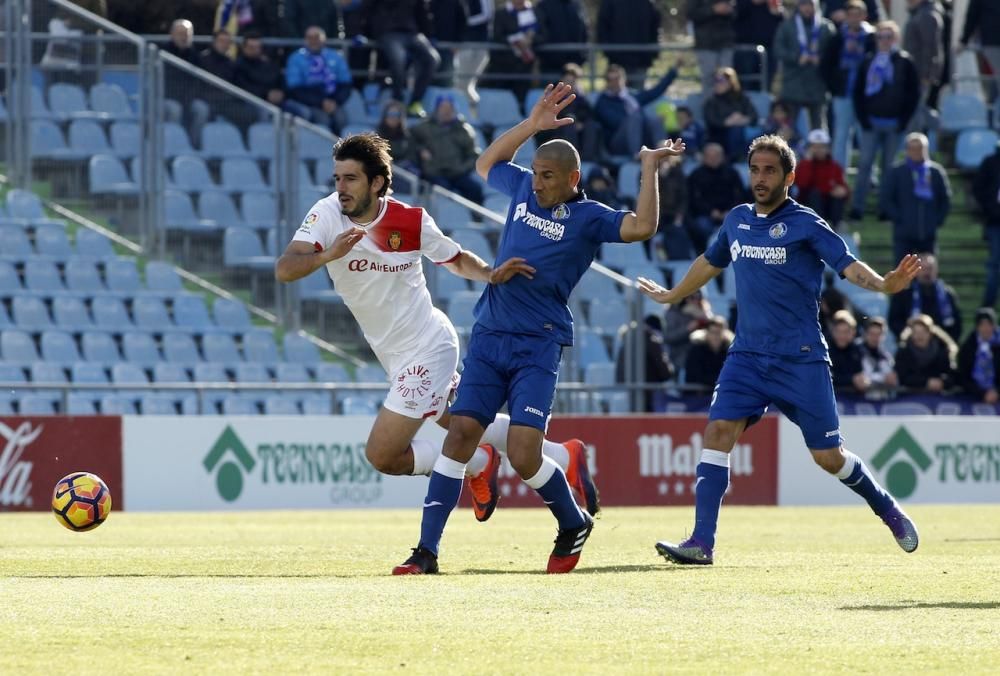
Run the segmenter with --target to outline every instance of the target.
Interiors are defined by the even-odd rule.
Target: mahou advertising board
[[[52,416],[24,417],[0,417],[0,511],[49,511],[53,488],[60,478],[74,471],[87,471],[99,475],[108,486],[112,494],[115,510],[124,508],[122,484],[122,425],[120,417],[106,416],[59,417]]]

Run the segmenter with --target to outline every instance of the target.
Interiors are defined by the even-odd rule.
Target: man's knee
[[[845,460],[842,449],[838,448],[819,450],[813,450],[812,455],[815,463],[827,472],[831,474],[835,474],[840,471],[844,464]]]
[[[728,452],[732,450],[739,436],[745,427],[745,421],[741,420],[734,421],[724,420],[711,420],[706,428],[703,447],[708,449]]]
[[[392,448],[382,445],[374,445],[368,444],[365,449],[366,457],[372,466],[378,471],[384,474],[393,475],[399,475],[407,473],[412,467],[412,463],[407,463],[406,453],[406,449]]]

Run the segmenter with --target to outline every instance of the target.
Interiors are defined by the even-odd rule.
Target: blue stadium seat
[[[60,384],[69,382],[66,374],[66,370],[63,365],[45,362],[41,362],[30,365],[30,381],[34,383],[56,384]],[[41,396],[48,398],[52,401],[57,401],[61,395],[58,390],[38,390],[37,393]]]
[[[996,131],[989,129],[965,129],[960,132],[957,139],[955,150],[955,160],[958,168],[966,171],[978,169],[984,159],[996,152],[1000,136]]]
[[[246,267],[254,270],[271,271],[274,265],[274,257],[266,254],[259,237],[254,231],[239,227],[228,227],[225,232],[223,243],[223,262],[226,267]]]
[[[511,200],[508,196],[501,193],[495,193],[486,196],[484,202],[484,207],[497,213],[504,215],[508,212]]]
[[[51,415],[56,413],[55,404],[50,400],[45,398],[45,395],[39,394],[26,394],[20,397],[18,411],[20,415]]]
[[[274,338],[273,332],[265,329],[252,329],[243,334],[242,340],[243,353],[246,361],[267,364],[273,364],[281,361]]]
[[[215,323],[219,329],[241,333],[251,327],[250,317],[245,305],[239,301],[220,297],[215,299],[212,311]]]
[[[475,306],[479,299],[480,294],[474,291],[463,292],[458,293],[451,297],[448,302],[448,315],[460,333],[469,333],[474,322],[473,311]]]
[[[170,229],[199,232],[210,232],[216,229],[217,225],[214,221],[204,220],[197,216],[190,196],[186,193],[176,190],[166,189],[164,193],[165,226]]]
[[[91,362],[97,362],[108,366],[121,360],[122,357],[111,333],[95,331],[86,331],[81,338],[81,342],[84,360]]]
[[[8,112],[6,108],[3,96],[0,96],[0,122],[7,122],[9,118]]]
[[[79,228],[76,232],[76,253],[78,257],[84,257],[92,259],[104,259],[113,257],[115,255],[110,239],[95,231],[84,228]]]
[[[308,383],[312,381],[304,365],[300,363],[281,362],[276,365],[275,372],[275,377],[278,382],[283,383]]]
[[[660,267],[651,263],[646,264],[631,264],[622,271],[622,275],[633,281],[640,277],[644,277],[661,284],[665,284],[665,278],[663,272]],[[632,245],[642,249],[641,245]]]
[[[59,262],[63,262],[74,255],[73,247],[70,243],[65,229],[61,226],[49,224],[37,227],[35,234],[35,248],[38,256],[43,256]]]
[[[105,275],[107,288],[113,292],[133,294],[142,290],[143,286],[140,280],[135,259],[130,257],[118,257],[105,262]]]
[[[201,361],[201,357],[191,334],[183,333],[166,333],[162,340],[162,348],[165,359],[169,362],[173,362],[179,364],[192,365]]]
[[[148,393],[142,395],[140,399],[140,407],[142,415],[178,415],[178,410],[175,398],[166,393]]]
[[[270,187],[265,181],[256,161],[251,158],[223,158],[221,166],[221,185],[224,189],[235,192],[250,192],[260,190],[266,190]]]
[[[242,357],[233,339],[230,335],[223,333],[209,333],[202,336],[202,353],[206,361],[230,364],[242,361]]]
[[[255,158],[272,160],[274,156],[276,147],[276,142],[274,128],[273,124],[269,122],[257,122],[250,126],[248,132],[248,144],[250,154]]]
[[[24,369],[19,365],[0,362],[0,382],[17,384],[27,382],[25,375]],[[9,388],[0,388],[0,404],[9,404],[14,398],[18,390]],[[7,409],[8,414],[11,409]]]
[[[65,120],[84,118],[97,119],[106,119],[108,115],[101,113],[96,113],[90,109],[84,90],[78,85],[66,83],[57,83],[50,86],[48,90],[48,98],[49,108],[54,116],[58,119]]]
[[[0,255],[7,261],[25,261],[33,257],[35,252],[25,230],[20,225],[6,225],[0,227]]]
[[[31,265],[25,266],[25,289],[44,295],[58,295],[66,292],[66,288],[55,264],[48,261],[33,261]]]
[[[6,200],[7,211],[9,218],[18,221],[23,225],[39,226],[49,224],[59,225],[65,227],[65,221],[46,217],[40,199],[34,193],[20,189],[13,189],[8,192]]]
[[[71,367],[71,378],[74,383],[83,384],[104,384],[109,383],[105,365],[94,362],[79,362]],[[107,390],[76,390],[81,395],[96,399]]]
[[[91,157],[88,166],[88,173],[89,189],[92,194],[139,195],[139,186],[129,178],[124,165],[119,158],[107,154],[102,154]]]
[[[187,131],[179,124],[175,122],[166,122],[161,125],[163,132],[163,148],[164,156],[168,158],[179,156],[190,156],[199,154],[191,144]]]
[[[586,366],[584,370],[584,382],[588,384],[599,385],[611,385],[615,384],[616,380],[615,364],[608,362],[594,362]]]
[[[770,115],[770,108],[773,101],[773,96],[768,92],[752,90],[744,90],[756,110],[759,120],[762,121],[767,120]]]
[[[439,227],[444,230],[453,231],[467,226],[472,221],[472,213],[468,208],[443,195],[435,193],[431,199],[430,212]]]
[[[204,301],[201,296],[190,294],[175,296],[173,304],[173,312],[174,322],[180,327],[199,333],[214,331],[215,327]]]
[[[301,159],[314,159],[332,156],[333,142],[328,138],[317,133],[310,128],[303,127],[299,127],[299,154]]]
[[[103,129],[100,125],[92,120],[74,120],[69,124],[68,142],[70,149],[88,156],[96,154],[112,154],[112,149]]]
[[[138,413],[135,402],[133,399],[121,393],[106,393],[101,396],[99,400],[99,405],[102,415],[133,415]]]
[[[125,359],[129,362],[146,367],[152,367],[163,359],[151,334],[145,332],[131,331],[123,334],[122,339],[122,346]]]
[[[283,340],[283,351],[285,360],[289,362],[293,362],[301,364],[314,364],[320,362],[320,354],[316,345],[304,337],[294,333],[285,333]]]
[[[489,241],[481,231],[465,228],[461,228],[452,231],[449,236],[458,243],[464,250],[468,250],[479,255],[482,259],[490,260],[494,257],[493,248]]]
[[[574,350],[576,363],[584,369],[590,364],[610,362],[611,360],[604,342],[599,334],[592,329],[578,328],[576,332]]]
[[[192,381],[187,369],[183,364],[168,362],[154,364],[152,372],[153,376],[153,381],[157,383],[187,383]],[[200,360],[200,356],[192,362],[192,365],[199,364]]]
[[[92,304],[92,312],[96,326],[105,330],[119,333],[134,328],[134,325],[121,299],[104,297],[98,302]]]
[[[192,194],[197,192],[217,190],[221,187],[214,183],[205,160],[200,157],[187,155],[182,155],[174,158],[171,162],[171,173],[175,188]]]
[[[327,271],[323,269],[319,269],[308,275],[297,282],[297,294],[302,301],[312,301],[330,304],[342,304],[343,300],[333,287]]]
[[[70,148],[61,129],[54,122],[47,120],[31,120],[30,125],[30,132],[32,153],[37,158],[61,161],[81,160],[86,157],[79,151]]]
[[[331,192],[328,186],[332,185],[332,178],[334,170],[334,161],[332,155],[315,159],[315,179],[312,184],[324,192]]]
[[[425,274],[428,279],[428,286],[433,292],[435,299],[439,301],[449,299],[454,293],[468,292],[470,288],[467,280],[450,272],[442,266],[430,265],[425,268]],[[489,260],[490,256],[480,252],[479,253]]]
[[[239,130],[232,123],[221,121],[215,121],[204,124],[201,134],[201,151],[204,156],[221,158],[230,157],[245,157],[250,156]]]
[[[115,120],[131,120],[137,117],[129,102],[128,97],[124,90],[116,84],[99,83],[90,87],[90,108],[94,111]]]
[[[70,333],[59,330],[45,330],[41,336],[41,357],[50,363],[62,364],[66,365],[74,363],[82,359],[75,341]]]
[[[145,271],[146,289],[151,292],[155,292],[159,295],[172,295],[183,293],[183,284],[181,278],[172,264],[161,261],[151,261],[146,264]]]
[[[83,415],[95,415],[98,413],[95,401],[92,397],[85,393],[82,394],[78,392],[72,391],[67,394],[67,407],[66,414],[78,416]]]
[[[227,394],[222,400],[222,412],[226,415],[258,415],[260,411],[255,403],[251,400],[240,395],[232,394]]]
[[[176,327],[172,321],[162,300],[154,297],[144,297],[140,296],[134,298],[132,306],[132,313],[137,327],[148,331],[165,332],[174,330]]]
[[[364,124],[368,124],[372,116],[370,115],[363,95],[353,88],[343,107],[346,117],[350,124],[343,130],[343,136],[349,136],[348,127]]]
[[[280,219],[274,194],[266,191],[244,192],[241,197],[241,206],[242,222],[248,226],[260,230],[268,230],[274,228]]]
[[[14,324],[9,315],[5,306],[0,302],[0,329],[14,328]],[[0,264],[0,270],[2,270],[2,266],[6,264]],[[2,280],[2,275],[0,275],[0,280]]]
[[[478,88],[478,92],[480,96],[478,122],[482,125],[487,125],[497,128],[508,128],[517,124],[523,119],[517,99],[509,89]]]
[[[357,368],[356,371],[356,382],[370,382],[384,383],[388,380],[385,371],[380,365],[369,363]],[[383,395],[378,395],[380,401]]]
[[[301,415],[301,411],[298,404],[295,400],[285,396],[279,395],[273,395],[267,397],[264,401],[264,413],[267,415]]]
[[[241,390],[241,397],[258,402],[260,402],[273,393],[273,389],[271,386],[272,381],[270,373],[264,365],[256,363],[240,363],[235,366],[234,372],[236,382],[241,383],[257,383],[266,384],[267,386],[260,389],[247,389]]]
[[[33,332],[39,332],[54,327],[45,304],[39,297],[31,296],[14,296],[11,305],[13,323],[21,330]]]
[[[111,368],[112,382],[118,385],[143,384],[148,384],[149,380],[148,376],[143,368],[135,363],[124,362],[113,364]]]
[[[326,383],[347,383],[352,382],[352,379],[342,364],[327,362],[319,363],[315,368],[315,378],[317,382]]]
[[[429,115],[433,115],[435,102],[438,97],[443,95],[450,96],[453,100],[456,111],[468,122],[472,122],[473,118],[468,100],[464,92],[456,88],[447,88],[436,86],[432,86],[427,89],[422,102],[424,107]],[[519,122],[521,118],[519,117],[515,122]]]
[[[341,410],[343,415],[377,415],[381,400],[381,398],[377,399],[371,396],[361,395],[351,395],[342,399],[341,404]]]
[[[231,380],[226,370],[226,364],[218,362],[201,362],[195,364],[193,368],[194,381],[201,383],[229,383]],[[225,361],[233,361],[230,357]],[[206,389],[206,394],[210,393]]]
[[[628,267],[649,265],[649,260],[643,246],[637,243],[606,243],[601,246],[600,253],[600,262],[606,266],[620,271]]]
[[[138,124],[134,122],[117,121],[112,124],[110,128],[110,142],[113,154],[121,159],[126,159],[135,157],[140,154],[141,139],[140,130]]]
[[[201,219],[216,223],[219,228],[227,228],[232,226],[245,227],[245,223],[236,208],[231,197],[226,193],[215,191],[202,193],[199,199],[199,215]]]
[[[966,129],[981,129],[988,128],[988,111],[985,102],[978,96],[963,94],[943,94],[939,103],[939,118],[942,131],[956,132]]]
[[[8,329],[0,332],[0,356],[6,362],[12,364],[33,364],[39,360],[38,350],[35,346],[35,341],[31,339],[31,335],[26,331],[14,329]]]
[[[301,400],[302,411],[304,415],[323,416],[330,416],[333,412],[332,399],[329,393],[324,392],[305,395]]]
[[[622,165],[619,170],[617,184],[619,194],[637,199],[639,190],[639,179],[641,168],[638,162],[631,161]]]
[[[623,325],[627,324],[629,320],[628,313],[628,307],[622,303],[591,303],[589,311],[589,326],[604,336],[615,336]]]
[[[30,96],[30,107],[31,117],[34,119],[53,120],[55,118],[46,101],[41,88],[37,84],[32,84]]]

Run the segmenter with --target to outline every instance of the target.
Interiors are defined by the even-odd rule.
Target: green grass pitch
[[[542,575],[554,533],[553,518],[538,510],[502,510],[489,523],[477,525],[468,509],[455,513],[445,538],[440,576],[392,578],[388,571],[405,558],[418,533],[419,510],[180,514],[113,513],[105,525],[84,535],[66,531],[48,514],[2,514],[0,523],[0,674],[65,673],[317,673],[526,674],[611,673],[996,672],[1000,667],[1000,506],[914,506],[909,509],[921,529],[922,545],[912,556],[899,551],[886,528],[864,508],[723,508],[715,567],[690,569],[668,565],[652,550],[655,539],[682,537],[690,526],[691,508],[606,509],[575,573],[563,576]]]

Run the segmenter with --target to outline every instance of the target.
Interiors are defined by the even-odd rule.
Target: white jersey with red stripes
[[[356,319],[375,354],[391,376],[390,365],[403,355],[414,354],[431,345],[454,340],[455,332],[448,319],[433,307],[423,272],[421,255],[438,264],[456,260],[462,248],[441,231],[431,217],[422,208],[410,206],[390,197],[381,198],[377,217],[364,227],[367,233],[346,256],[328,263],[326,267],[334,286]],[[356,224],[343,214],[337,192],[315,203],[292,239],[312,243],[318,252],[329,248],[338,235]]]

